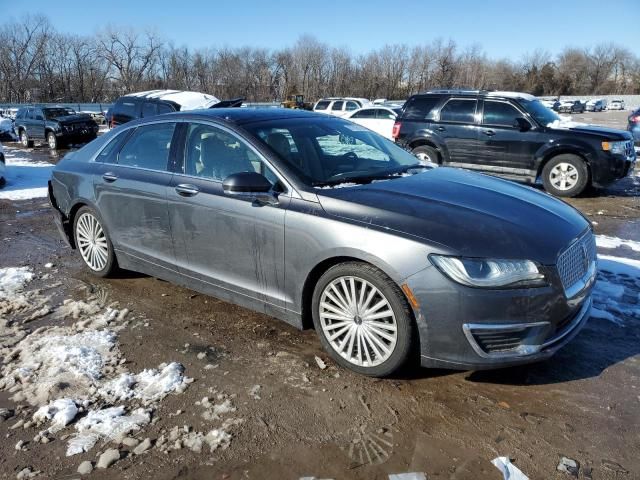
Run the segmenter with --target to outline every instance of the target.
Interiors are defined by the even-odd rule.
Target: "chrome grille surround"
[[[594,276],[596,271],[597,253],[595,238],[591,229],[589,229],[568,247],[558,256],[557,265],[558,273],[560,277],[566,296],[571,298],[589,283],[589,279]]]

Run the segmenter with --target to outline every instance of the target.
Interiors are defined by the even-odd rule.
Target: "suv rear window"
[[[443,106],[440,112],[440,121],[454,122],[459,123],[474,123],[475,119],[476,101],[475,99],[451,99]]]
[[[329,101],[319,101],[316,105],[315,110],[326,110],[330,103]]]
[[[410,100],[404,111],[403,119],[412,120],[425,120],[439,101],[439,97],[432,96],[430,97],[417,97]]]

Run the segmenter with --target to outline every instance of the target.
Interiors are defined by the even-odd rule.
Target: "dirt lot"
[[[314,331],[297,331],[282,322],[153,278],[128,273],[116,279],[99,279],[88,274],[76,252],[64,247],[55,228],[46,199],[0,200],[0,268],[30,266],[35,276],[24,288],[28,305],[4,313],[0,296],[0,316],[20,337],[43,326],[57,325],[80,332],[79,323],[92,316],[88,312],[63,313],[65,299],[84,302],[103,312],[108,307],[130,312],[108,324],[117,332],[117,357],[102,372],[106,378],[123,370],[138,372],[170,362],[179,362],[192,383],[184,382],[182,390],[150,403],[127,399],[126,408],[146,407],[152,419],[129,437],[151,440],[152,447],[139,455],[134,454],[135,441],[101,437],[90,451],[66,457],[67,444],[77,430],[72,423],[57,432],[43,433],[48,424],[30,424],[38,404],[25,388],[0,384],[0,406],[10,410],[3,422],[0,414],[0,478],[14,478],[26,468],[44,478],[78,478],[77,467],[84,461],[98,462],[99,454],[115,447],[119,460],[106,469],[94,469],[89,478],[297,479],[304,477],[343,479],[386,479],[390,473],[424,472],[429,479],[499,479],[503,477],[489,462],[497,456],[506,456],[532,479],[570,479],[572,474],[556,470],[562,456],[578,462],[577,479],[640,479],[640,278],[601,272],[601,279],[621,286],[626,309],[613,309],[614,321],[595,317],[572,343],[547,362],[526,367],[486,372],[451,372],[415,368],[400,378],[383,380],[364,378],[337,367],[323,352]],[[597,233],[640,243],[640,175],[636,174],[605,190],[569,201],[592,220]],[[189,433],[214,430],[225,433],[212,452],[206,441],[200,452],[193,451]],[[578,115],[574,119],[623,126],[625,111]],[[43,148],[31,150],[11,149],[9,154],[54,163],[58,159]],[[605,254],[640,260],[640,252],[626,246],[598,250]],[[94,406],[115,406],[121,403],[94,400]],[[15,344],[16,339],[0,336],[3,346]],[[49,393],[71,387],[56,382]],[[46,303],[49,311],[33,312]]]

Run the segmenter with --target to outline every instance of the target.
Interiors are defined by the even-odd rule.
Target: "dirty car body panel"
[[[318,277],[331,266],[348,260],[372,264],[410,295],[409,301],[418,336],[422,365],[452,368],[491,368],[546,359],[576,335],[588,317],[596,263],[591,227],[584,217],[568,205],[534,189],[488,176],[444,167],[428,169],[417,166],[409,173],[393,174],[357,181],[319,185],[311,160],[338,169],[344,164],[369,165],[366,147],[360,147],[360,156],[340,151],[370,134],[383,151],[404,151],[371,131],[362,132],[342,119],[292,110],[221,109],[214,111],[176,113],[128,123],[62,159],[54,169],[49,190],[59,228],[69,245],[74,246],[72,226],[74,214],[82,204],[92,207],[102,216],[121,267],[153,275],[287,321],[300,329],[310,325],[309,296]],[[215,143],[206,139],[219,134],[233,139],[255,168],[273,183],[273,201],[229,195],[222,187],[222,179],[201,178],[190,165],[190,135],[202,127],[214,133],[201,135],[195,156]],[[476,258],[523,259],[535,263],[545,282],[537,287],[474,288],[456,282],[433,262],[433,255]],[[138,129],[164,124],[175,125],[164,165],[147,170],[117,163]],[[322,137],[325,143],[312,145],[300,135],[319,128],[353,131],[354,138]],[[579,274],[566,284],[566,260],[579,261]],[[276,144],[286,133],[291,150],[284,153]]]

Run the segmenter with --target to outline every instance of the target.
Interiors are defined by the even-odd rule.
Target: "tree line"
[[[586,48],[567,47],[556,56],[539,49],[517,60],[490,59],[478,44],[461,48],[454,40],[437,39],[422,45],[389,44],[364,54],[355,54],[345,47],[333,47],[305,34],[292,46],[277,50],[247,46],[197,49],[176,46],[155,32],[109,26],[92,36],[81,36],[56,31],[44,15],[31,15],[0,24],[0,102],[110,102],[124,93],[163,88],[201,91],[222,98],[244,97],[249,101],[279,101],[294,93],[301,93],[311,100],[326,96],[352,96],[397,99],[434,87],[460,87],[522,91],[540,95],[640,94],[640,58],[629,50],[613,43],[605,43]]]

